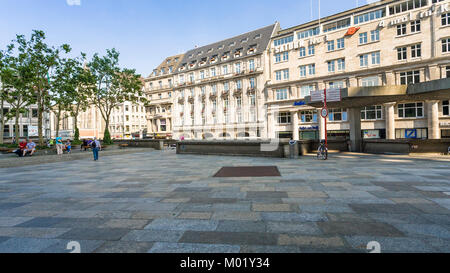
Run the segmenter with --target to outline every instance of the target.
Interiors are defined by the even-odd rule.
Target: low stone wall
[[[329,140],[327,141],[328,145],[328,150],[330,151],[334,151],[345,152],[349,151],[349,147],[348,142],[347,140]],[[311,140],[310,143],[309,152],[317,152],[320,143],[319,140]]]
[[[245,156],[268,157],[279,157],[281,158],[287,156],[285,146],[290,144],[286,142],[280,142],[273,145],[268,141],[241,141],[237,140],[229,141],[202,141],[188,140],[186,141],[181,141],[177,142],[177,154],[192,154],[215,155]],[[267,146],[273,149],[263,149]]]
[[[129,148],[130,147],[139,147],[152,148],[158,150],[162,150],[166,147],[176,144],[176,140],[166,140],[162,139],[154,140],[147,139],[139,140],[141,139],[138,140],[114,140],[115,145],[116,144],[127,144]]]
[[[364,140],[363,145],[363,151],[367,153],[383,154],[388,153],[408,154],[415,153],[430,153],[447,154],[450,146],[450,139],[430,140],[409,139],[403,140],[392,140],[378,139],[376,140]]]

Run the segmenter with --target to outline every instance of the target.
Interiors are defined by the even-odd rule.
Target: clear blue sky
[[[1,7],[0,26],[0,50],[4,48],[18,34],[25,34],[28,38],[33,29],[45,30],[50,45],[70,44],[76,53],[83,51],[90,57],[95,51],[103,55],[106,48],[117,48],[121,54],[121,66],[135,69],[144,76],[148,76],[154,68],[160,64],[165,57],[181,53],[190,49],[197,45],[201,46],[272,24],[276,21],[280,21],[282,29],[311,21],[310,0],[228,0],[224,1],[212,0],[82,0],[80,5],[68,5],[68,2],[75,2],[80,0],[0,0]],[[321,0],[321,17],[356,7],[356,0]],[[313,19],[318,17],[318,0],[313,0]],[[359,5],[367,4],[365,0],[359,0]]]

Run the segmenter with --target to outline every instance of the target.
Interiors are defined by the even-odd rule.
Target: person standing
[[[57,138],[56,136],[56,143],[57,153],[58,155],[62,155],[63,153],[63,142],[62,138],[58,136]]]
[[[94,161],[98,161],[99,150],[101,149],[101,145],[100,141],[96,140],[98,139],[96,138],[95,137],[91,144],[92,149],[93,151]]]

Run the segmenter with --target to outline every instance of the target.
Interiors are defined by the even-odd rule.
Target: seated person
[[[67,152],[68,153],[70,154],[71,152],[71,144],[70,140],[67,140],[67,141],[65,145]]]
[[[23,157],[24,155],[25,157],[28,152],[32,157],[36,150],[36,145],[30,138],[29,141],[26,145],[25,149],[23,151]]]
[[[15,153],[20,157],[21,157],[25,154],[24,153],[25,148],[26,150],[27,142],[23,140],[19,140],[19,148],[13,152]]]

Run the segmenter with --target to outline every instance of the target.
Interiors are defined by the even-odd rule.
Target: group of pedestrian
[[[33,156],[36,150],[36,145],[33,141],[32,139],[28,139],[28,141],[22,140],[19,141],[19,148],[13,151],[16,154],[20,157],[25,157],[26,155]]]
[[[63,151],[66,150],[68,154],[71,154],[71,150],[72,146],[71,142],[68,138],[66,141],[66,143],[63,143],[63,139],[60,137],[56,137],[55,141],[56,143],[57,154],[60,155],[61,155],[65,152]]]

